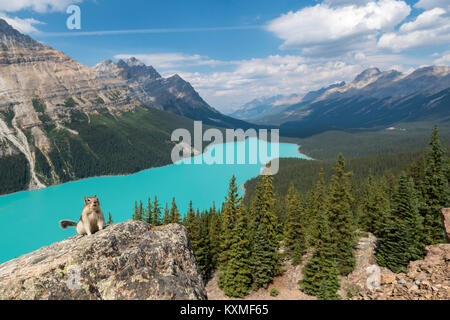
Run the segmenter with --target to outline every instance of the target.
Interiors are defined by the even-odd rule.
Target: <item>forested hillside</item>
[[[24,133],[30,143],[30,152],[34,154],[36,166],[35,171],[37,176],[44,184],[49,185],[94,176],[133,173],[148,168],[160,166],[171,163],[170,155],[174,145],[171,141],[171,133],[178,128],[193,129],[193,122],[189,119],[151,108],[138,107],[134,110],[112,114],[106,110],[99,109],[95,114],[88,114],[75,110],[71,111],[71,121],[62,126],[57,126],[52,123],[45,124],[42,128],[48,139],[49,151],[47,156],[42,153],[39,148],[35,147],[39,142],[31,133],[31,129],[23,129]],[[0,158],[0,176],[2,180],[0,187],[0,194],[9,193],[26,189],[30,181],[29,165],[23,153],[14,153]]]

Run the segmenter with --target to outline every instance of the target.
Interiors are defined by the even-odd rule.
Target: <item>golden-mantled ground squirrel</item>
[[[61,220],[59,223],[61,228],[65,229],[70,226],[75,228],[76,226],[77,234],[82,235],[90,235],[98,231],[103,229],[105,225],[105,220],[96,194],[94,197],[85,197],[84,199],[85,205],[78,223],[70,220]]]

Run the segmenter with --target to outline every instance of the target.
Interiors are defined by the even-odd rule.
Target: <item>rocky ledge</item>
[[[371,299],[380,300],[450,300],[450,244],[438,244],[427,247],[427,254],[424,260],[419,260],[410,262],[406,274],[396,274],[389,272],[381,273],[381,284],[378,288],[371,290],[365,289],[352,299],[361,300]]]
[[[0,265],[0,299],[207,299],[206,293],[199,270],[192,251],[186,229],[182,225],[172,224],[161,227],[155,227],[143,222],[129,221],[110,226],[90,236],[74,236],[62,241],[40,249]]]

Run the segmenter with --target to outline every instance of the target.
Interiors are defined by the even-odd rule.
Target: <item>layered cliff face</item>
[[[186,229],[180,225],[173,224],[162,227],[153,227],[145,222],[130,221],[110,226],[90,236],[75,236],[25,255],[0,265],[0,299],[96,299],[100,300],[125,299],[190,299],[195,300],[207,298],[201,275],[193,254]]]
[[[39,112],[47,114],[53,121],[68,114],[67,99],[73,98],[72,105],[76,105],[80,108],[93,107],[102,104],[115,107],[129,107],[139,102],[130,98],[132,94],[124,81],[118,78],[100,78],[96,71],[77,62],[63,53],[42,44],[25,35],[21,34],[8,25],[4,20],[0,20],[0,109],[13,108],[17,124],[21,127],[31,127],[43,123],[39,118]],[[45,102],[45,110],[34,110],[32,100],[39,99]]]

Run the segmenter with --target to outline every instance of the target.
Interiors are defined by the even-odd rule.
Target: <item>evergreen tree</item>
[[[322,212],[326,212],[327,208],[328,198],[328,192],[327,187],[325,181],[325,176],[324,169],[320,168],[319,179],[312,189],[308,194],[306,208],[307,206],[306,222],[307,220],[307,245],[312,246],[316,243],[317,235],[317,231],[316,227],[318,214]]]
[[[206,279],[208,278],[211,267],[210,242],[208,232],[208,218],[205,213],[199,214],[198,211],[196,216],[197,224],[195,232],[197,234],[195,240],[195,255],[197,263],[202,273],[203,278]]]
[[[414,182],[416,187],[420,188],[420,185],[422,181],[423,181],[425,176],[426,160],[423,154],[421,154],[418,159],[411,164],[408,168],[407,172],[407,176],[412,178]]]
[[[377,255],[377,260],[380,265],[388,268],[397,273],[406,272],[409,261],[423,258],[425,252],[421,234],[422,232],[422,218],[419,213],[418,208],[418,201],[416,192],[412,178],[407,178],[404,173],[399,177],[398,186],[393,198],[392,211],[390,218],[387,225],[386,235],[382,238]]]
[[[132,220],[139,221],[142,219],[142,201],[138,207],[138,203],[136,200],[135,203],[134,212],[132,216]]]
[[[334,247],[334,240],[330,233],[330,223],[325,212],[318,212],[316,223],[317,235],[316,242],[312,258],[308,262],[303,271],[303,279],[299,283],[300,289],[308,294],[317,296],[320,299],[330,300],[331,299],[339,299],[339,295],[337,295],[337,290],[340,288],[339,271],[335,258]]]
[[[422,196],[421,214],[424,218],[424,242],[427,244],[434,244],[446,241],[440,213],[441,209],[449,205],[449,188],[444,159],[445,152],[438,136],[438,128],[435,126],[430,144],[431,148],[429,150],[426,161],[425,175],[421,186]]]
[[[224,273],[227,268],[228,263],[230,259],[232,241],[233,237],[233,231],[236,220],[239,205],[241,201],[238,192],[238,188],[236,184],[236,179],[234,174],[230,180],[228,193],[223,204],[222,214],[221,237],[221,251],[219,255],[219,277],[218,281],[219,287],[223,288],[224,282]]]
[[[193,205],[191,200],[189,203],[189,208],[185,218],[185,222],[184,224],[191,238],[191,239],[198,236],[199,235],[195,234],[196,228],[198,224],[195,212],[193,208]]]
[[[138,220],[143,221],[144,215],[144,210],[142,201],[139,201],[138,216]]]
[[[247,232],[248,225],[246,212],[242,205],[238,207],[236,220],[235,222],[235,226],[232,232],[232,238],[230,250],[230,258],[222,275],[221,287],[225,294],[230,297],[244,297],[250,290],[252,279],[251,271],[249,267],[250,251],[250,243]]]
[[[295,190],[293,184],[291,184],[288,194],[286,198],[287,216],[285,224],[284,237],[284,242],[287,252],[292,260],[292,265],[297,265],[300,263],[306,248],[305,240],[304,209],[299,200],[298,195]]]
[[[355,240],[355,226],[351,206],[353,200],[349,178],[353,175],[344,171],[345,167],[345,161],[343,155],[339,154],[337,163],[334,169],[335,173],[332,177],[329,192],[327,215],[332,224],[330,227],[330,233],[333,240],[334,238],[334,252],[340,275],[346,275],[353,271],[355,264],[354,250]]]
[[[366,185],[367,190],[364,195],[362,213],[362,225],[364,229],[372,233],[378,237],[382,237],[384,228],[390,209],[390,204],[389,197],[387,193],[387,186],[384,180],[377,181],[373,176],[369,175]]]
[[[161,213],[161,209],[158,201],[156,196],[155,195],[152,207],[152,219],[153,219],[152,223],[154,226],[158,226],[161,225],[161,219],[160,217]]]
[[[166,205],[164,211],[163,219],[162,223],[163,225],[167,225],[167,224],[171,223],[170,211],[168,205],[166,201]]]
[[[152,212],[153,212],[151,200],[152,199],[148,198],[147,208],[145,209],[142,217],[143,221],[147,222],[147,223],[151,224],[153,223],[153,219]]]
[[[216,210],[214,202],[213,206],[210,210],[209,231],[210,242],[210,246],[211,264],[212,268],[216,268],[218,263],[218,258],[220,250],[221,223],[220,214]]]
[[[175,199],[173,196],[172,203],[170,211],[170,223],[181,223],[181,214],[180,214],[175,201]]]
[[[252,201],[250,234],[252,241],[251,259],[250,260],[252,271],[254,288],[267,287],[272,280],[274,276],[278,275],[281,271],[281,261],[279,255],[279,238],[277,232],[277,220],[273,210],[274,195],[273,190],[273,177],[270,175],[263,175],[258,184],[254,200]]]

